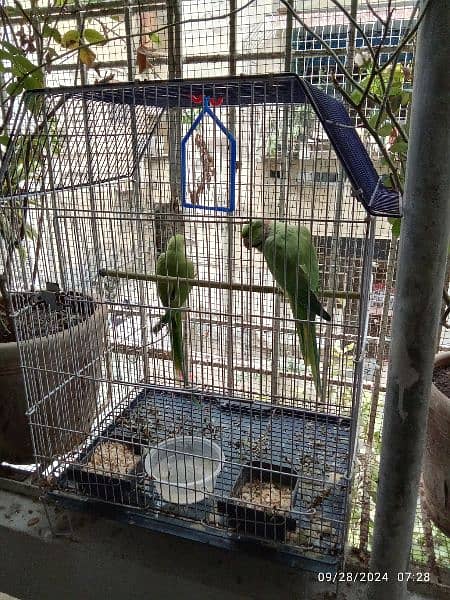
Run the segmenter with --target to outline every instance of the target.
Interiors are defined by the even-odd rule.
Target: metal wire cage
[[[399,197],[383,188],[342,104],[291,76],[141,83],[43,90],[26,95],[2,168],[3,213],[15,224],[27,224],[29,234],[22,237],[23,251],[13,254],[10,284],[37,465],[50,494],[62,500],[78,499],[140,524],[223,545],[236,546],[243,540],[265,545],[314,569],[318,562],[336,570],[343,554],[362,379],[363,360],[375,230],[374,214],[399,214]],[[332,320],[316,320],[322,394],[317,392],[311,372],[302,357],[291,308],[258,248],[247,249],[242,242],[242,227],[261,219],[270,227],[303,226],[309,230],[319,263],[319,298]],[[194,271],[186,304],[171,311],[181,316],[186,377],[182,382],[173,366],[169,331],[154,326],[165,312],[158,298],[157,285],[171,278],[157,273],[158,258],[176,233],[182,233]],[[187,282],[177,274],[171,284]]]

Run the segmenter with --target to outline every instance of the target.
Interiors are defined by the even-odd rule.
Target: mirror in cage
[[[203,102],[203,108],[187,131],[181,142],[181,182],[182,206],[186,208],[208,210],[223,212],[235,212],[235,184],[237,164],[236,159],[236,140],[232,133],[218,117],[212,107],[219,109],[223,100],[219,98],[200,97],[192,96],[194,103]]]

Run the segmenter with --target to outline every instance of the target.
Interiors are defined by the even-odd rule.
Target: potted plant
[[[39,438],[36,442],[36,452],[39,462],[49,461],[54,456],[67,452],[86,437],[96,415],[96,401],[101,371],[101,358],[105,345],[105,313],[92,299],[72,291],[61,291],[57,284],[47,284],[46,290],[35,290],[35,283],[38,273],[38,262],[44,253],[42,235],[43,219],[38,219],[37,226],[32,226],[28,215],[30,201],[23,193],[23,186],[32,175],[37,176],[38,165],[51,158],[36,141],[40,136],[19,136],[10,139],[9,164],[13,165],[0,182],[0,245],[3,259],[0,271],[0,460],[15,463],[28,463],[33,461],[33,448],[27,414],[27,405],[30,410],[31,421],[38,426]],[[34,244],[34,265],[29,289],[25,289],[24,282],[17,274],[23,272],[27,246]],[[25,366],[25,381],[22,376],[21,365]],[[15,157],[11,162],[11,152],[15,152]]]
[[[441,531],[450,537],[450,352],[440,352],[435,359],[433,374],[433,383],[431,387],[426,446],[423,463],[424,498],[429,516]]]
[[[30,9],[24,9],[20,3],[2,9],[3,36],[0,45],[3,98],[4,121],[0,126],[0,141],[2,164],[0,183],[0,462],[29,463],[33,461],[33,446],[28,419],[36,426],[35,452],[38,462],[48,462],[54,456],[68,452],[86,437],[96,416],[96,401],[101,371],[101,357],[104,351],[106,318],[104,311],[91,298],[69,290],[62,291],[56,284],[48,284],[45,290],[35,290],[35,283],[38,279],[40,257],[44,254],[43,242],[44,210],[39,211],[39,203],[45,202],[45,196],[30,199],[27,195],[29,182],[43,180],[46,163],[58,149],[57,129],[52,127],[56,107],[47,110],[28,99],[24,100],[29,126],[28,134],[7,131],[19,97],[23,91],[43,87],[45,83],[45,75],[57,58],[74,52],[83,68],[98,70],[92,46],[105,43],[104,33],[84,27],[61,34],[58,29],[60,19],[64,12],[64,5],[50,1],[47,6],[39,6],[35,0]],[[29,278],[31,285],[26,289],[21,278],[13,275],[24,271],[26,247],[34,244],[34,265]],[[33,225],[29,214],[32,201],[39,217]],[[23,379],[21,365],[25,367]]]

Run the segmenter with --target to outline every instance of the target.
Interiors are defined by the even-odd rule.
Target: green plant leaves
[[[355,88],[350,95],[350,97],[353,103],[357,105],[360,103],[363,95],[363,92],[361,91],[357,88]]]
[[[385,137],[392,134],[393,128],[393,127],[391,122],[387,121],[379,126],[377,130],[380,136]]]
[[[9,55],[23,54],[22,50],[14,45],[10,43],[5,40],[1,40],[0,42],[1,44],[6,50]]]
[[[94,29],[84,29],[83,34],[83,36],[87,43],[92,44],[97,44],[101,45],[106,43],[107,41],[106,37],[101,33],[98,31]]]
[[[12,74],[18,77],[28,74],[35,69],[35,65],[24,56],[19,55],[11,56],[11,70]]]
[[[63,35],[60,43],[64,48],[69,49],[74,49],[79,47],[81,37],[79,31],[75,30],[69,30]]]
[[[399,218],[389,218],[388,220],[391,225],[391,233],[394,238],[398,238],[400,235],[401,223],[401,219]]]
[[[19,94],[23,91],[23,86],[16,82],[11,82],[6,86],[5,90],[8,95],[13,97],[18,95]]]
[[[30,85],[28,85],[26,89],[32,89],[38,87],[42,87],[44,80],[42,70],[32,63],[29,59],[24,56],[19,54],[12,57],[12,65],[11,72],[18,77],[26,76],[30,81]]]
[[[80,60],[83,64],[89,68],[92,68],[94,65],[96,56],[94,52],[88,47],[82,47],[84,48],[80,48],[79,54]]]
[[[393,129],[393,125],[390,119],[386,119],[384,114],[382,119],[379,120],[379,114],[376,112],[367,119],[372,128],[376,130],[376,131],[381,137],[385,137],[392,134]]]
[[[13,97],[16,96],[25,90],[30,90],[43,87],[44,83],[44,75],[42,69],[31,62],[25,55],[23,51],[5,40],[1,40],[0,60],[9,62],[9,66],[2,64],[3,72],[10,72],[12,76],[17,79],[9,82],[5,89],[7,94]]]
[[[88,68],[92,68],[95,64],[96,54],[89,46],[90,44],[99,45],[103,45],[109,40],[100,32],[94,29],[87,28],[84,29],[82,34],[76,30],[70,30],[63,35],[60,43],[65,48],[71,50],[79,49],[79,56],[81,63],[85,65]],[[88,46],[84,46],[86,43]]]
[[[408,150],[408,144],[405,140],[401,139],[397,139],[390,147],[390,152],[393,153],[398,154],[402,154],[406,155],[406,154]]]
[[[407,109],[412,100],[412,68],[401,64],[374,65],[370,58],[354,62],[360,69],[361,78],[357,87],[355,82],[350,94],[350,101],[365,123],[380,149],[384,152],[380,160],[384,173],[382,177],[383,184],[388,188],[402,190],[404,186],[405,170],[408,148],[408,134],[409,126]],[[394,238],[399,237],[401,223],[400,219],[389,219],[392,229],[391,233]],[[362,98],[367,94],[367,106],[371,108],[371,114],[368,118],[365,113],[366,107],[362,107]],[[390,138],[387,144],[385,138]]]
[[[45,38],[52,38],[56,43],[61,44],[62,40],[62,37],[59,31],[55,28],[50,27],[48,24],[45,24],[42,31],[42,36]]]

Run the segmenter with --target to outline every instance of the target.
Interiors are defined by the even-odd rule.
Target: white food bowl
[[[157,491],[166,502],[185,505],[202,501],[206,495],[213,492],[214,484],[217,477],[222,469],[225,458],[221,448],[208,438],[185,436],[179,436],[167,440],[150,450],[145,459],[145,470],[149,477],[153,479]]]

